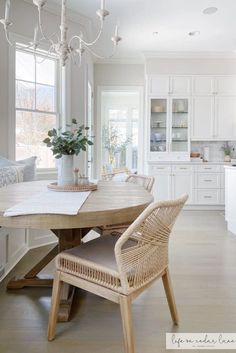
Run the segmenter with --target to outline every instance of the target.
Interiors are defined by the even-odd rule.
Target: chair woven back
[[[117,242],[115,248],[115,254],[121,280],[122,291],[127,294],[143,286],[157,277],[168,265],[168,244],[171,231],[177,217],[185,203],[189,195],[184,195],[180,198],[173,201],[159,202],[151,204],[121,236]],[[133,240],[133,245],[128,247],[123,245],[129,240]]]
[[[128,182],[134,183],[142,186],[149,192],[151,192],[154,182],[154,177],[144,175],[134,174],[130,174],[125,181]]]

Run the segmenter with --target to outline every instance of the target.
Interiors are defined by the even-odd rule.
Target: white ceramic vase
[[[58,184],[59,186],[72,185],[74,184],[73,162],[73,155],[63,155],[58,161]]]

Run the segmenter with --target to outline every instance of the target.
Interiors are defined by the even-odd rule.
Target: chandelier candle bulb
[[[101,0],[101,9],[104,10],[105,8],[105,0]]]
[[[8,22],[9,22],[10,12],[10,0],[6,0],[5,9],[5,21]]]
[[[61,26],[64,27],[66,23],[66,7],[65,0],[63,0],[62,4],[61,15]]]
[[[115,28],[115,36],[118,37],[119,35],[118,33],[119,29],[118,23]]]
[[[38,41],[38,32],[39,30],[38,25],[37,25],[34,30],[34,43],[35,45]]]

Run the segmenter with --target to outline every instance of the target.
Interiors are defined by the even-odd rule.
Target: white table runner
[[[5,217],[25,215],[42,214],[55,214],[76,215],[90,194],[90,192],[57,192],[48,190],[33,196],[29,199],[14,206],[6,210],[4,214]]]

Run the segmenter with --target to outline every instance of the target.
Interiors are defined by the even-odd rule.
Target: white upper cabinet
[[[214,97],[208,96],[195,96],[193,99],[192,123],[191,125],[192,127],[192,133],[191,135],[192,139],[201,140],[207,140],[212,139],[213,135],[214,103]]]
[[[154,75],[156,76],[151,76],[148,83],[149,85],[149,90],[148,88],[149,95],[155,96],[162,95],[172,94],[174,95],[189,96],[191,93],[191,77],[189,76],[172,76],[158,75]]]
[[[161,76],[151,76],[149,79],[149,89],[148,91],[150,95],[167,95],[170,91],[170,80],[169,76],[165,76],[159,75]]]
[[[212,95],[215,89],[214,78],[209,76],[199,76],[193,78],[193,94],[196,95]]]
[[[216,134],[217,138],[221,139],[234,140],[236,139],[236,97],[232,96],[218,96],[215,98],[216,112],[216,117],[215,126]]]
[[[170,93],[174,95],[182,95],[187,96],[191,94],[191,77],[187,76],[172,76],[174,77],[170,77]]]
[[[236,95],[236,77],[232,76],[219,76],[215,78],[216,93],[220,95]]]

